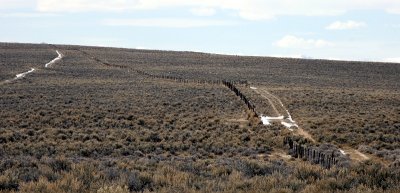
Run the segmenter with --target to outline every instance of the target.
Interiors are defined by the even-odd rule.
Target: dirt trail
[[[292,118],[289,112],[285,107],[280,99],[276,96],[272,94],[265,88],[261,88],[251,87],[251,89],[264,98],[268,100],[268,102],[274,110],[275,115],[281,117],[265,117],[261,116],[261,120],[267,119],[267,123],[274,122],[281,121],[281,124],[285,126],[292,131],[294,135],[301,136],[315,143],[316,141],[311,134],[306,131],[296,124]],[[348,155],[352,161],[363,161],[371,159],[370,157],[364,154],[357,150],[350,147],[345,147],[339,151],[344,155]],[[284,158],[288,159],[287,155],[280,152],[276,152],[271,155],[274,157]],[[298,129],[293,130],[292,127],[296,127]]]
[[[350,159],[354,161],[363,161],[371,159],[366,155],[362,153],[357,150],[350,147],[344,147],[342,151],[345,155],[349,155]]]
[[[59,60],[61,60],[62,59],[64,55],[62,53],[57,50],[56,49],[56,53],[59,55],[51,61],[46,64],[45,63],[45,68],[51,67],[51,65],[52,65]]]
[[[281,150],[275,150],[268,156],[273,159],[278,159],[289,160],[293,157],[292,156],[288,154]]]
[[[7,80],[0,82],[0,85],[12,82],[13,81],[24,78],[25,76],[35,71],[37,69],[31,68],[31,70],[29,70],[29,71],[18,74],[12,79]]]
[[[252,89],[253,90],[258,94],[262,96],[263,98],[267,99],[267,100],[272,108],[273,108],[275,115],[275,116],[280,117],[278,116],[282,116],[282,114],[280,114],[280,110],[279,112],[275,105],[273,99],[271,97],[267,97],[268,95],[269,94],[265,94],[263,91],[265,90],[260,90],[254,87],[251,87]],[[276,101],[275,102],[276,104]]]
[[[24,78],[25,76],[35,71],[37,71],[37,69],[33,68],[32,67],[30,71],[29,69],[29,71],[18,74],[12,79],[10,79],[0,82],[0,85],[6,84],[14,81],[20,79]],[[59,55],[51,61],[46,64],[45,63],[45,68],[47,68],[51,66],[53,64],[59,60],[63,58],[64,55],[60,52],[57,50],[56,49],[56,53]]]
[[[251,89],[264,98],[268,100],[269,103],[274,110],[276,117],[261,116],[261,119],[265,125],[269,125],[271,121],[272,122],[279,122],[291,131],[295,132],[294,133],[294,134],[302,136],[312,141],[312,142],[316,142],[316,141],[312,136],[312,135],[307,132],[297,125],[295,121],[292,118],[289,112],[285,107],[281,100],[276,96],[269,92],[267,89],[263,88],[250,87]],[[291,129],[294,127],[298,129],[295,130]]]
[[[316,141],[312,136],[311,134],[310,134],[306,131],[299,127],[296,131],[297,134],[304,137],[305,138],[310,140],[315,143]]]
[[[296,123],[292,118],[289,112],[284,106],[281,100],[277,97],[269,92],[267,89],[263,88],[250,87],[250,88],[262,97],[266,99],[274,111],[275,115],[275,117],[266,116],[263,114],[261,114],[261,121],[262,121],[264,125],[270,125],[272,121],[273,122],[279,122],[290,130],[293,131],[293,127],[297,128],[299,127]]]

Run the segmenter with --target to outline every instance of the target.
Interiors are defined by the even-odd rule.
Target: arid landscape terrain
[[[0,43],[0,192],[99,192],[103,193],[142,192],[222,192],[226,193],[237,192],[400,192],[400,63],[383,63],[235,56],[201,53],[60,45]],[[225,82],[234,84],[234,88],[229,88]],[[288,145],[287,140],[296,145]]]

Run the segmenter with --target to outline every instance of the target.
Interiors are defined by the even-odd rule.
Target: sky
[[[195,51],[224,54],[328,59],[372,61],[400,62],[400,0],[111,0],[0,0],[0,42],[70,44],[166,50]]]

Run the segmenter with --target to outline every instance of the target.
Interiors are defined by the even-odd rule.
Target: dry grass
[[[391,162],[399,158],[399,146],[396,133],[399,119],[398,77],[399,67],[393,64],[356,63],[229,56],[189,53],[64,46],[58,46],[65,57],[50,69],[41,69],[24,79],[0,86],[0,192],[117,192],[280,192],[398,192],[400,181],[398,168],[386,168],[384,160]],[[283,137],[292,134],[280,125],[265,127],[250,115],[245,106],[235,95],[223,86],[186,84],[149,78],[135,72],[135,68],[158,74],[168,74],[185,78],[214,80],[218,79],[247,80],[257,87],[267,86],[268,90],[282,100],[302,128],[313,136],[318,143],[332,143],[340,147],[350,147],[380,158],[355,163],[347,167],[325,170],[318,166],[287,157],[282,143]],[[53,47],[45,45],[0,44],[1,54],[10,56],[1,61],[0,77],[7,77],[13,74],[9,69],[24,68],[30,61],[39,67],[55,57]],[[109,63],[127,66],[125,70],[103,65],[78,52],[77,47]],[[246,86],[240,90],[258,106],[269,104]],[[353,75],[357,72],[366,73],[366,77]],[[379,82],[382,73],[386,79]],[[359,88],[371,88],[366,91]]]

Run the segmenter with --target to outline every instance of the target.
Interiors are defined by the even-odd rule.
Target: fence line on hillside
[[[223,85],[225,86],[235,93],[246,105],[249,110],[254,113],[255,116],[258,117],[258,114],[257,114],[255,105],[234,85],[237,84],[243,84],[247,85],[249,81],[243,80],[211,80],[191,79],[187,79],[173,76],[169,75],[159,74],[153,74],[146,72],[142,70],[135,70],[137,73],[151,78],[155,78],[160,79],[169,80],[182,83],[209,84],[207,85]],[[112,64],[103,61],[83,50],[78,49],[74,49],[82,53],[88,57],[101,64],[112,67],[116,67],[119,68],[124,69],[128,68],[128,66]]]
[[[225,86],[235,93],[246,105],[248,109],[254,113],[254,115],[258,117],[258,114],[257,114],[255,105],[236,87],[235,84],[247,84],[247,81],[237,81],[217,80],[206,80],[186,79],[169,75],[157,75],[151,74],[147,72],[139,70],[136,70],[137,73],[154,78],[170,80],[178,82],[189,83],[206,84],[210,84],[215,85],[215,84],[219,85],[221,84]]]
[[[258,114],[257,114],[255,105],[235,86],[232,82],[223,80],[222,83],[232,91],[236,94],[236,96],[240,97],[240,98],[247,106],[249,110],[253,112],[256,117],[258,117]]]
[[[123,69],[127,69],[129,67],[127,66],[121,65],[111,64],[102,60],[98,59],[98,58],[91,55],[87,52],[83,50],[79,49],[73,49],[78,51],[80,52],[97,62],[106,66],[113,67],[115,67]]]
[[[162,79],[169,80],[177,82],[188,83],[205,84],[218,85],[222,84],[222,81],[220,80],[208,80],[192,79],[188,79],[177,77],[171,75],[155,74],[151,74],[147,72],[140,70],[136,70],[136,72],[142,75],[149,76],[147,77],[158,79]]]
[[[328,169],[338,164],[339,160],[337,156],[335,156],[334,151],[330,152],[325,152],[318,149],[314,147],[299,143],[295,141],[290,137],[284,137],[284,145],[288,147],[289,153],[291,155],[295,158],[298,158],[309,161],[315,164],[319,164],[323,167]],[[237,84],[243,84],[248,85],[248,81],[238,80],[240,81],[224,80],[209,80],[191,79],[187,79],[170,75],[156,74],[152,74],[142,70],[135,70],[137,73],[151,78],[169,80],[182,83],[194,83],[198,84],[219,85],[223,85],[229,89],[244,102],[249,110],[254,113],[254,116],[258,117],[258,114],[256,110],[256,106],[234,85]],[[91,55],[87,52],[79,49],[75,49],[78,51],[89,57],[99,63],[107,66],[120,68],[125,70],[129,66],[111,64],[103,61]]]

